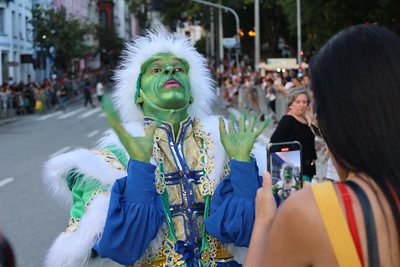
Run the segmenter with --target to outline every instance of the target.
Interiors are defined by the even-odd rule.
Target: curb
[[[11,117],[13,118],[4,119],[0,120],[0,126],[12,123],[18,120],[16,117]]]

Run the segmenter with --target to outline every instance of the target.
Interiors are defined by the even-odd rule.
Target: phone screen
[[[289,197],[293,193],[300,189],[302,187],[301,172],[301,147],[300,143],[296,142],[288,142],[286,143],[273,143],[269,144],[267,153],[268,157],[268,171],[270,172],[272,179],[272,189],[274,194],[279,197],[280,201],[283,201]]]

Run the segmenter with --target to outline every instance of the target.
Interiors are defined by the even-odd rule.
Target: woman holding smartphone
[[[315,149],[314,136],[308,124],[306,117],[306,113],[310,104],[311,99],[306,89],[299,87],[301,88],[295,88],[290,90],[288,96],[289,103],[288,104],[289,111],[279,122],[277,127],[271,138],[271,143],[276,143],[294,141],[300,142],[302,149],[302,181],[311,182],[312,177],[315,175],[316,171],[314,162],[316,158],[316,153]]]
[[[343,30],[329,40],[311,62],[311,88],[314,93],[320,131],[327,143],[341,181],[334,183],[329,182],[307,186],[289,197],[277,211],[271,191],[271,179],[269,174],[264,174],[263,187],[258,190],[256,201],[256,216],[249,251],[244,265],[253,267],[262,266],[400,266],[400,163],[400,116],[398,110],[400,99],[400,37],[384,28],[373,25],[360,25]]]

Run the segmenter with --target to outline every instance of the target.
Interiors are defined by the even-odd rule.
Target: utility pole
[[[225,6],[208,2],[207,1],[199,0],[192,0],[195,2],[200,3],[206,5],[212,6],[221,9],[223,9],[230,12],[234,15],[236,23],[236,45],[235,50],[236,58],[236,62],[238,69],[238,74],[241,75],[239,59],[240,43],[240,23],[238,14],[232,8]],[[220,37],[222,37],[222,33],[221,32]]]
[[[300,0],[295,1],[297,2],[297,43],[298,47],[297,56],[297,62],[299,66],[300,68],[301,66],[302,58],[301,51],[302,53],[301,35],[301,9]]]
[[[219,25],[218,28],[219,32],[218,36],[219,40],[219,59],[222,64],[221,65],[221,70],[219,71],[223,72],[224,71],[223,66],[224,56],[223,39],[223,26],[222,15],[222,11],[220,8],[218,11],[218,21]],[[219,0],[217,4],[221,5],[221,0]]]
[[[211,58],[213,59],[213,63],[215,60],[215,32],[214,15],[214,8],[212,7],[210,7],[210,42]]]
[[[254,64],[255,64],[254,68],[256,71],[258,65],[260,61],[260,26],[259,7],[259,0],[255,0],[254,3],[254,13],[255,19],[254,17],[255,23],[255,59]]]

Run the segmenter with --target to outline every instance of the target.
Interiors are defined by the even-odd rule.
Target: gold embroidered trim
[[[198,118],[194,118],[192,126],[194,135],[196,139],[202,143],[202,147],[199,151],[199,157],[198,161],[201,162],[200,165],[203,169],[203,174],[200,178],[200,183],[199,188],[202,195],[203,196],[209,195],[213,195],[216,185],[214,182],[209,179],[209,177],[213,171],[215,166],[214,161],[211,157],[209,151],[214,148],[214,144],[209,132],[207,135],[203,130],[203,126]]]
[[[68,226],[65,231],[66,234],[70,234],[76,231],[79,225],[80,219],[72,217],[69,220]]]
[[[145,253],[143,255],[140,259],[136,261],[134,265],[131,265],[131,267],[155,266],[164,266],[165,261],[165,257],[163,253],[163,245],[161,245],[156,251],[152,251],[150,247],[146,249]],[[167,230],[165,225],[163,225],[160,230],[162,232],[163,240],[164,240],[165,233]]]
[[[93,154],[102,155],[104,159],[111,167],[120,171],[126,171],[126,169],[125,167],[114,154],[110,151],[102,149],[98,149],[94,150],[90,150]]]
[[[93,192],[91,196],[88,200],[89,201],[85,202],[85,207],[88,208],[91,203],[96,195],[102,194],[107,195],[111,194],[107,191],[103,190],[97,190]]]

